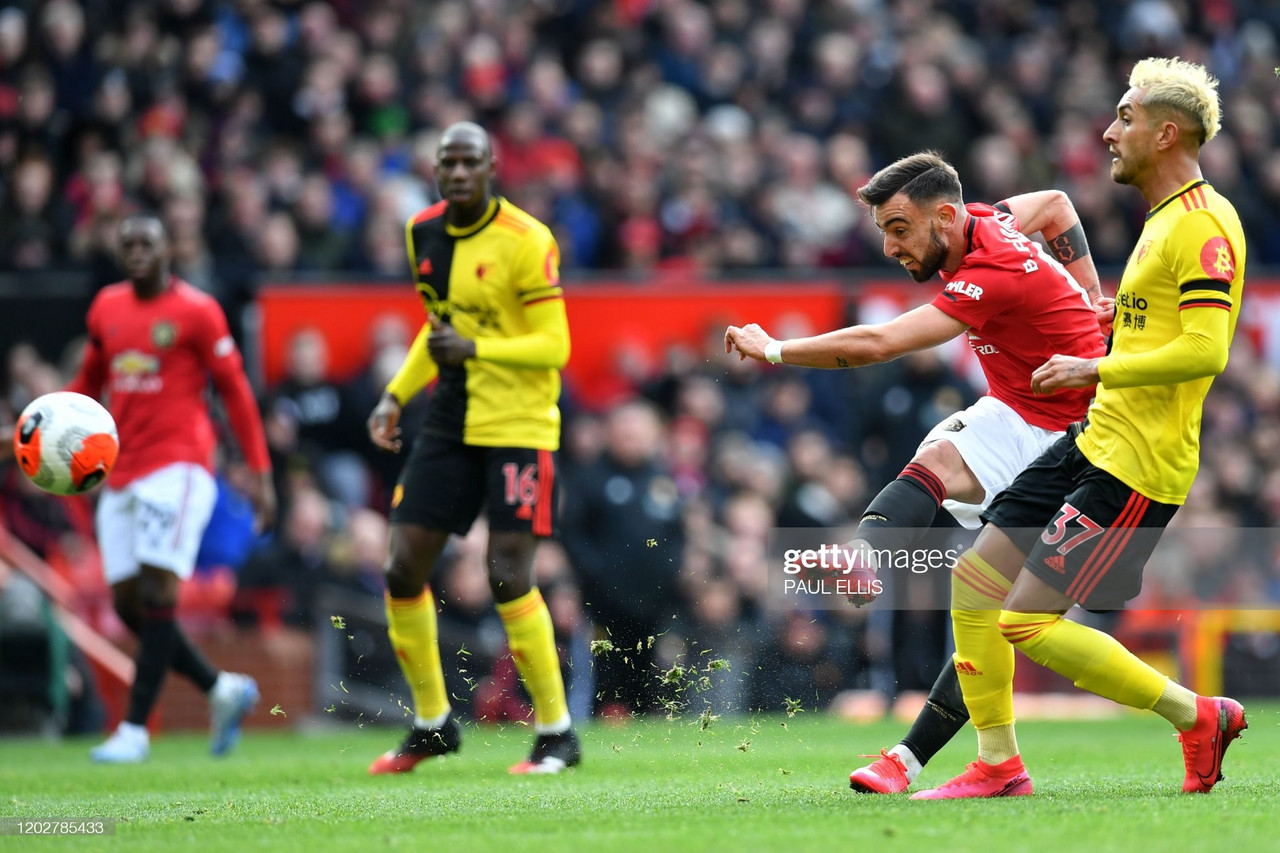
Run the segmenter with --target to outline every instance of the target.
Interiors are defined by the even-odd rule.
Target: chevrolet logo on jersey
[[[158,357],[134,350],[129,350],[119,354],[112,359],[111,368],[114,373],[125,375],[145,375],[158,373],[160,365]]]

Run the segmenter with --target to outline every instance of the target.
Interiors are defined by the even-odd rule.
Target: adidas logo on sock
[[[969,661],[957,661],[955,664],[956,671],[962,675],[971,675],[975,676],[984,674],[979,670]]]

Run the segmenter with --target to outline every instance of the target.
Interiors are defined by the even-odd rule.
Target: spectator
[[[328,378],[328,353],[325,338],[313,329],[305,329],[295,333],[290,342],[286,378],[276,387],[267,408],[290,419],[296,426],[297,449],[316,472],[325,491],[347,508],[365,507],[369,496],[368,474],[358,452],[354,448],[363,446],[363,409],[357,409],[348,392]]]
[[[567,486],[563,540],[582,582],[591,615],[617,652],[597,658],[597,691],[604,703],[619,702],[630,712],[653,710],[657,702],[653,640],[673,610],[675,580],[683,547],[679,493],[658,452],[665,442],[665,430],[657,412],[649,404],[637,401],[618,406],[607,418],[604,452],[596,464],[574,474]]]
[[[256,550],[240,570],[232,614],[238,623],[275,631],[283,627],[310,628],[317,622],[313,604],[317,588],[335,573],[328,556],[328,537],[332,516],[332,508],[322,494],[313,490],[304,490],[294,495],[283,523],[280,538]]]

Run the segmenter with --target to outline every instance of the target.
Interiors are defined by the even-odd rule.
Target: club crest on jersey
[[[477,265],[475,273],[477,279],[483,282],[491,266],[482,262]]]
[[[1152,241],[1148,240],[1144,240],[1137,249],[1134,261],[1135,265],[1141,263],[1148,253]]]
[[[151,335],[152,343],[159,349],[166,349],[172,346],[176,340],[177,334],[176,327],[172,322],[162,320],[155,323],[151,329]]]
[[[555,286],[559,284],[559,255],[558,250],[554,245],[548,251],[544,261],[544,274],[549,286]]]
[[[980,300],[983,292],[983,288],[975,283],[956,280],[945,285],[944,292],[958,293],[966,296],[976,301]]]

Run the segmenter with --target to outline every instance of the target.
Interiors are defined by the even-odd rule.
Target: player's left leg
[[[953,440],[968,425],[962,420],[972,409],[943,422],[929,433],[904,471],[869,503],[852,540],[876,552],[903,550],[918,542],[927,527],[935,526],[941,515],[957,523],[950,513],[942,509],[943,503],[983,505],[986,490]],[[932,756],[958,732],[968,718],[953,667],[948,662],[906,737],[870,764],[850,773],[850,789],[862,793],[899,793],[906,790]],[[868,603],[869,596],[855,600],[856,604]],[[951,712],[957,705],[961,713]]]
[[[1097,630],[1061,617],[1075,602],[1093,609],[1116,609],[1140,590],[1142,569],[1177,507],[1149,500],[1098,469],[1095,475],[1064,503],[1063,510],[1031,553],[1007,600],[999,621],[1004,637],[1033,660],[1072,680],[1077,686],[1131,707],[1153,710],[1179,730],[1185,762],[1184,792],[1208,792],[1221,777],[1221,762],[1227,747],[1247,726],[1242,705],[1228,698],[1199,696],[1159,672],[1128,651],[1119,641]]]
[[[533,564],[539,538],[555,534],[558,490],[555,453],[544,450],[504,448],[491,450],[487,478],[490,531],[488,550],[489,581],[514,661],[533,703],[536,737],[530,758],[509,768],[514,773],[555,773],[580,763],[581,749],[571,723],[551,615],[535,583]]]
[[[512,767],[512,773],[555,773],[580,762],[581,753],[571,723],[551,616],[538,588],[533,583],[533,556],[538,542],[532,534],[507,531],[491,531],[489,547],[490,582],[498,612],[505,628],[511,653],[533,704],[537,737],[529,759]]]

